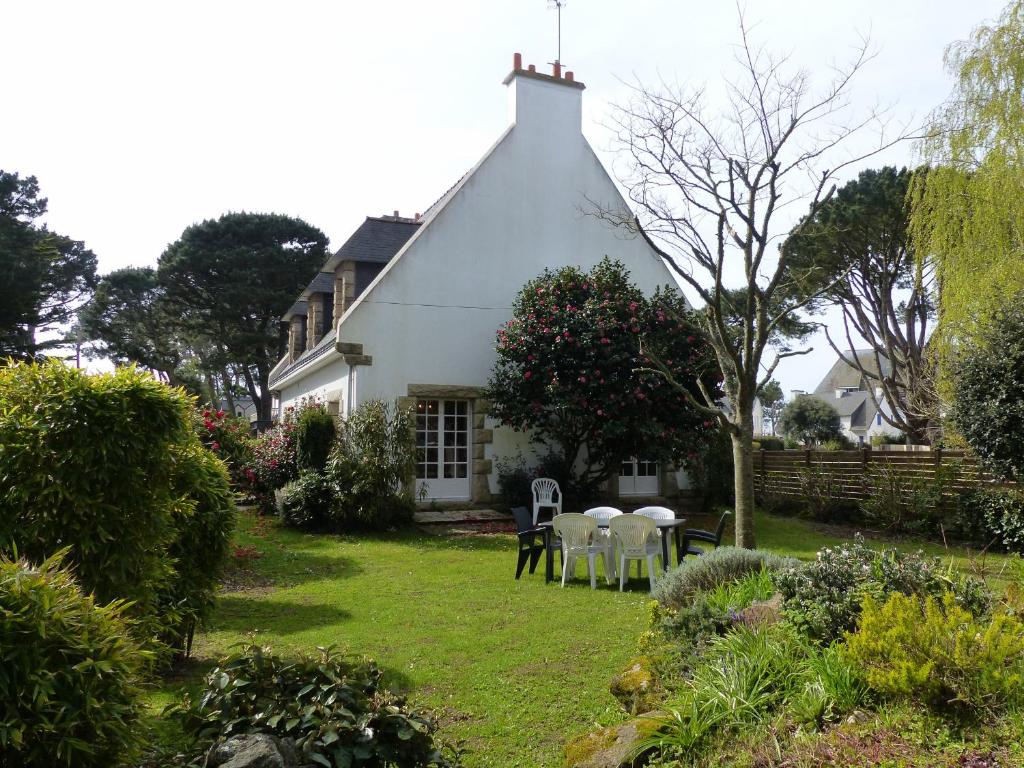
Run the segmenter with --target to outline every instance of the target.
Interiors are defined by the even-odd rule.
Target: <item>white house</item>
[[[581,103],[584,86],[556,64],[550,76],[525,67],[516,53],[513,71],[503,80],[508,89],[509,126],[473,168],[424,213],[407,219],[398,215],[369,218],[325,265],[285,317],[290,325],[288,353],[271,372],[270,383],[282,408],[310,395],[326,401],[333,410],[345,415],[367,399],[401,400],[417,409],[418,485],[428,499],[486,502],[497,489],[494,458],[530,453],[527,438],[491,420],[481,394],[495,362],[495,331],[511,317],[512,300],[522,285],[546,269],[572,264],[589,269],[607,255],[624,262],[634,282],[648,293],[675,282],[663,261],[642,238],[631,238],[589,213],[596,205],[625,208],[626,203],[581,131]],[[642,460],[624,468],[617,490],[640,495],[671,493],[679,479]]]
[[[819,384],[812,395],[830,404],[838,411],[843,434],[855,444],[870,444],[871,437],[882,434],[893,434],[897,432],[883,417],[883,413],[887,415],[892,413],[891,406],[884,397],[881,389],[874,380],[866,378],[858,369],[839,358]],[[866,370],[877,373],[874,352],[870,350],[857,350],[853,352]],[[887,376],[892,372],[888,362],[883,359],[881,376]],[[875,389],[873,398],[868,386]],[[874,404],[877,399],[880,408]]]

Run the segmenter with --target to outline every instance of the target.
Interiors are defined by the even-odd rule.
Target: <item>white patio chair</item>
[[[553,478],[537,478],[530,484],[533,498],[533,524],[536,526],[541,508],[554,508],[554,515],[561,515],[562,505],[562,495],[558,484]]]
[[[614,544],[619,554],[618,572],[621,592],[623,591],[629,560],[647,560],[650,586],[652,593],[655,585],[655,562],[656,554],[651,550],[648,540],[651,533],[655,528],[655,523],[651,518],[641,515],[629,514],[615,517],[610,520],[610,529]]]
[[[591,587],[596,590],[596,555],[605,551],[600,543],[594,543],[597,538],[597,521],[593,518],[579,513],[566,513],[555,516],[553,520],[554,533],[561,539],[564,560],[563,561],[562,587],[564,587],[569,574],[575,575],[576,558],[583,556],[587,558]]]
[[[598,507],[586,510],[583,514],[598,521],[599,526],[595,543],[603,544],[603,550],[606,580],[610,584],[616,573],[614,550],[612,543],[609,529],[599,527],[602,522],[606,523],[612,518],[622,514],[621,510],[611,507]]]
[[[665,507],[655,506],[647,506],[634,511],[633,514],[642,515],[656,521],[661,520],[672,520],[676,517],[674,511]],[[663,551],[661,543],[662,535],[669,536],[668,549],[671,557],[673,541],[672,542],[673,529],[666,529],[664,532],[656,528],[649,540],[649,545],[656,547],[656,553],[659,559],[663,559]],[[664,568],[670,565],[663,562],[662,567]]]

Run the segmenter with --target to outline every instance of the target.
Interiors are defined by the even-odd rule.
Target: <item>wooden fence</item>
[[[952,497],[977,485],[993,479],[980,468],[977,458],[962,451],[944,451],[940,449],[926,452],[893,451],[864,448],[859,450],[837,451],[790,450],[776,451],[760,450],[754,454],[755,490],[761,496],[800,497],[806,495],[809,483],[818,488],[827,481],[830,496],[853,502],[861,500],[877,486],[880,476],[910,486],[920,481],[943,484],[943,494]]]

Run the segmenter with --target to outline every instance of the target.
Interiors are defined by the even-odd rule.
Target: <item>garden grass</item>
[[[237,557],[228,578],[231,588],[221,593],[211,628],[195,638],[195,664],[182,675],[167,679],[149,698],[157,742],[172,747],[182,744],[182,733],[158,715],[161,708],[198,683],[204,670],[250,636],[284,654],[313,651],[317,646],[332,646],[375,659],[385,671],[389,686],[408,692],[415,704],[432,709],[441,722],[441,739],[466,745],[465,766],[559,766],[564,742],[578,733],[626,719],[607,689],[610,680],[636,652],[639,635],[646,629],[647,581],[633,578],[630,591],[622,593],[599,578],[599,589],[591,592],[584,563],[579,564],[577,580],[564,589],[544,582],[542,559],[535,574],[514,581],[515,538],[509,534],[438,536],[412,531],[358,537],[302,534],[243,511],[234,543],[260,555],[256,558]],[[759,514],[756,523],[759,547],[809,560],[818,549],[850,538],[854,530],[820,526],[798,519]],[[897,542],[898,547],[948,557],[959,567],[985,575],[996,585],[1011,578],[1010,557],[990,555],[982,560],[963,550],[909,540]],[[879,546],[893,542],[876,538],[868,541]]]

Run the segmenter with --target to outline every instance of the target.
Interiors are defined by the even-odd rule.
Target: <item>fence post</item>
[[[759,448],[760,460],[760,491],[762,494],[765,492],[766,474],[765,464],[766,456],[765,448]]]
[[[811,451],[809,448],[804,450],[804,460],[805,466],[811,466]]]

